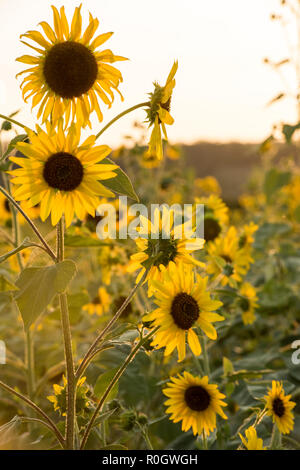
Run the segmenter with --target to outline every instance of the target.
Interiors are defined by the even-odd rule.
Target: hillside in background
[[[182,146],[187,164],[195,169],[195,173],[197,177],[204,177],[210,175],[215,176],[219,182],[222,188],[222,196],[227,202],[232,204],[236,203],[238,196],[245,191],[248,182],[253,170],[260,167],[262,163],[258,144],[248,144],[232,142],[233,143],[220,143],[200,142],[195,144]],[[275,165],[286,156],[292,156],[299,161],[299,156],[295,146],[278,145],[278,152],[276,157],[273,161]]]

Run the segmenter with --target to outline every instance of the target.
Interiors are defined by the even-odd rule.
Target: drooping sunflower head
[[[282,383],[277,381],[272,381],[272,387],[264,398],[265,398],[266,404],[267,414],[272,417],[273,421],[277,426],[279,431],[283,434],[289,434],[293,430],[294,424],[294,418],[293,414],[291,410],[295,407],[296,403],[290,400],[291,395],[285,395]]]
[[[158,168],[161,164],[161,159],[158,158],[157,153],[150,153],[149,150],[146,150],[143,154],[141,158],[140,163],[143,168],[149,168],[147,169]]]
[[[213,311],[222,306],[222,302],[212,299],[207,289],[207,282],[208,278],[201,278],[199,275],[195,278],[192,265],[186,265],[182,263],[177,264],[170,262],[168,269],[163,271],[161,281],[155,280],[151,282],[151,287],[154,292],[154,301],[157,307],[153,312],[145,316],[143,320],[153,322],[153,326],[159,328],[152,341],[152,345],[157,348],[165,348],[165,355],[167,356],[177,349],[179,362],[183,360],[186,354],[186,338],[193,353],[197,356],[201,354],[201,348],[198,337],[193,328],[199,327],[210,339],[215,340],[217,337],[217,333],[213,323],[224,320],[224,317]]]
[[[31,143],[20,142],[16,144],[16,148],[24,154],[26,158],[16,157],[11,157],[12,161],[20,167],[9,172],[13,177],[11,182],[17,187],[14,191],[14,197],[20,201],[27,200],[30,207],[40,203],[40,216],[43,221],[51,214],[52,225],[56,225],[64,213],[67,227],[71,224],[75,213],[79,220],[83,220],[87,212],[93,216],[98,205],[100,196],[114,197],[114,194],[98,181],[111,178],[117,175],[112,171],[118,167],[109,163],[105,164],[100,162],[110,153],[110,148],[104,145],[94,146],[96,136],[91,136],[80,145],[80,128],[73,124],[66,135],[63,129],[63,121],[59,120],[58,129],[48,123],[46,132],[37,126],[37,133],[27,130]]]
[[[23,55],[16,60],[31,66],[23,71],[26,75],[21,85],[25,101],[32,96],[32,107],[39,105],[37,117],[41,116],[44,123],[50,116],[53,123],[65,114],[67,123],[72,115],[72,122],[76,119],[79,124],[83,126],[90,124],[89,117],[94,110],[97,114],[98,118],[101,122],[103,118],[98,101],[99,99],[110,107],[114,99],[113,91],[117,91],[123,100],[118,88],[122,78],[121,74],[111,63],[122,60],[127,60],[123,57],[114,55],[110,49],[99,51],[98,47],[108,40],[113,33],[105,33],[93,38],[100,22],[90,14],[88,27],[82,33],[81,5],[75,9],[72,21],[69,26],[63,6],[59,11],[52,5],[54,25],[54,29],[45,21],[40,22],[44,35],[38,31],[29,31],[21,36],[33,41],[35,45],[22,42],[33,49],[38,55]]]
[[[149,144],[149,155],[156,155],[158,160],[162,160],[163,156],[162,142],[161,127],[165,138],[167,141],[168,139],[165,125],[172,125],[174,121],[170,113],[171,100],[174,87],[176,82],[174,77],[178,68],[178,62],[175,60],[164,86],[160,86],[156,81],[154,84],[154,91],[150,95],[150,99],[149,106],[146,111],[147,113],[147,119],[150,126],[153,126]]]
[[[250,283],[246,282],[242,284],[240,290],[240,294],[239,305],[242,311],[242,318],[245,325],[254,323],[256,318],[255,314],[255,310],[258,305],[257,302],[258,298],[256,292],[256,290]]]
[[[196,377],[185,371],[183,374],[176,377],[171,377],[166,388],[162,391],[168,398],[164,404],[167,406],[166,413],[171,414],[170,419],[175,423],[182,421],[182,431],[188,431],[191,427],[194,435],[200,435],[204,431],[207,436],[216,429],[216,415],[218,414],[224,419],[228,419],[222,408],[228,405],[222,400],[226,396],[219,392],[217,385],[208,383],[208,377]]]
[[[169,124],[169,120],[171,125],[173,122],[173,118],[169,115],[170,111],[172,93],[176,83],[174,78],[178,68],[178,62],[176,61],[173,65],[164,86],[160,86],[157,82],[154,82],[154,91],[150,95],[150,102],[149,109],[147,109],[147,115],[150,125],[154,124],[157,117],[159,118],[160,123],[164,123]]]
[[[131,256],[131,261],[128,266],[128,272],[140,271],[137,279],[137,283],[148,269],[148,279],[159,279],[161,268],[167,267],[170,262],[175,262],[182,261],[189,264],[196,264],[202,266],[202,264],[191,256],[191,253],[202,248],[204,244],[204,240],[194,236],[195,229],[189,222],[182,225],[182,219],[180,215],[178,220],[173,210],[163,206],[162,213],[157,207],[154,211],[153,222],[140,214],[140,223],[139,238],[135,239],[136,244],[140,251]]]
[[[239,435],[241,440],[243,444],[246,448],[248,450],[266,450],[266,449],[263,445],[263,440],[260,438],[258,438],[256,430],[254,426],[250,426],[245,432],[245,437],[243,437],[240,433]]]

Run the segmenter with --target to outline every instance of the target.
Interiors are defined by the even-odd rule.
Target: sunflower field
[[[126,60],[105,46],[113,33],[102,32],[98,19],[79,5],[70,19],[63,8],[52,7],[53,18],[20,36],[29,51],[17,59],[20,64],[19,78],[25,103],[33,106],[37,125],[32,129],[17,120],[18,114],[1,115],[0,198],[0,450],[292,450],[300,449],[300,169],[296,133],[300,124],[282,126],[260,146],[261,165],[235,206],[229,207],[223,199],[219,182],[212,176],[197,178],[181,147],[168,142],[167,129],[173,124],[172,101],[176,96],[177,61],[171,62],[169,74],[153,84],[139,103],[123,111],[101,128],[106,108],[121,98],[122,62]],[[135,123],[131,145],[112,149],[105,142],[105,131],[125,115],[141,108],[145,111],[145,124]],[[190,207],[189,221],[175,211],[184,204]],[[197,207],[201,207],[202,236],[197,233]],[[90,116],[96,114],[100,129],[91,129]],[[278,160],[278,150],[283,144],[287,149],[286,156]],[[15,131],[13,139],[5,145],[7,131]],[[105,237],[100,236],[104,221],[108,227]],[[135,237],[126,236],[131,229]]]

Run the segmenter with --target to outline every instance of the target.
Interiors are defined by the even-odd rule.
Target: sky
[[[84,25],[87,25],[89,11],[100,20],[99,33],[111,31],[115,33],[105,45],[115,53],[130,58],[128,62],[117,63],[125,79],[120,88],[126,100],[122,103],[117,95],[113,106],[108,111],[103,104],[104,120],[102,124],[93,118],[93,131],[97,132],[107,122],[123,110],[147,99],[147,94],[153,90],[153,80],[163,84],[175,59],[179,62],[171,112],[176,122],[167,129],[171,143],[191,143],[202,140],[224,142],[234,141],[249,142],[260,142],[270,135],[273,124],[279,121],[294,123],[296,119],[295,105],[292,100],[279,102],[272,106],[267,106],[268,101],[283,90],[281,78],[262,62],[264,57],[279,60],[286,57],[287,49],[281,29],[277,22],[270,21],[270,14],[278,9],[279,0],[83,0]],[[39,21],[47,21],[52,25],[51,3],[58,7],[65,5],[68,18],[73,14],[74,7],[79,5],[80,1],[68,0],[0,0],[0,42],[1,46],[0,63],[0,113],[5,114],[21,109],[17,119],[31,126],[36,121],[30,105],[23,103],[19,86],[21,80],[14,77],[23,68],[23,64],[15,62],[15,58],[31,51],[19,41],[19,35],[38,26]],[[129,134],[134,120],[145,120],[145,111],[139,110],[119,121],[103,135],[103,141],[114,148],[123,142],[124,135]]]

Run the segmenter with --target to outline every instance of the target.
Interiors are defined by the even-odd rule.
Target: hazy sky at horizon
[[[114,53],[128,57],[131,61],[118,63],[124,79],[121,90],[126,100],[122,103],[117,96],[112,108],[108,112],[103,104],[104,124],[117,114],[128,107],[145,100],[154,80],[164,83],[174,59],[179,59],[177,82],[172,101],[172,114],[175,119],[174,125],[168,128],[170,141],[191,143],[198,140],[259,142],[270,134],[273,123],[280,121],[293,122],[297,119],[292,99],[267,108],[266,103],[283,89],[280,77],[262,62],[267,55],[276,61],[286,57],[287,52],[280,26],[270,20],[270,14],[280,4],[278,0],[176,0],[84,0],[82,10],[86,27],[89,10],[100,19],[99,32],[115,31],[114,35],[106,44]],[[33,126],[34,118],[30,105],[23,103],[16,75],[24,65],[14,61],[17,56],[31,52],[19,40],[19,35],[31,29],[38,29],[37,24],[44,19],[52,25],[51,3],[59,7],[64,4],[69,18],[80,1],[70,0],[0,0],[0,16],[1,20],[0,41],[1,46],[0,63],[1,70],[0,83],[0,113],[7,114],[20,108],[19,120]],[[121,121],[103,137],[103,141],[114,147],[120,144],[124,135],[130,132],[133,120],[143,120],[146,114],[140,110]],[[93,130],[97,131],[102,125],[93,118]]]

